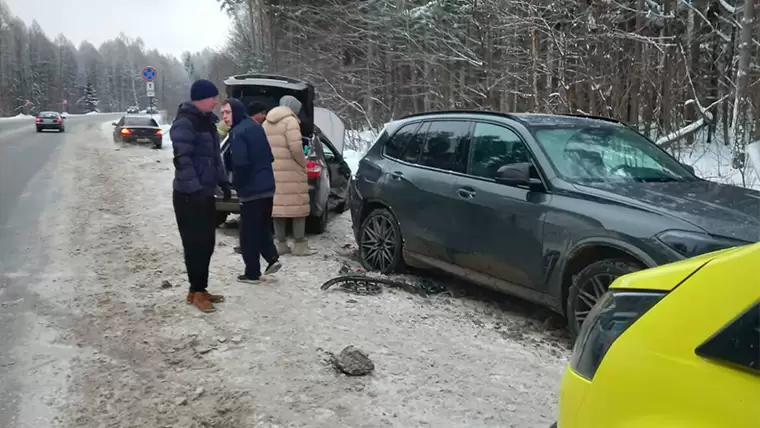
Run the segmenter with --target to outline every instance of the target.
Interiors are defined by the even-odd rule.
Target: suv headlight
[[[645,291],[620,291],[610,290],[602,297],[592,309],[583,323],[573,349],[570,366],[576,373],[590,380],[593,378],[605,355],[616,339],[622,335],[632,324],[664,297],[665,293]]]
[[[750,242],[725,237],[717,236],[701,233],[677,230],[668,230],[656,235],[657,239],[671,249],[687,258],[719,250],[748,244]]]

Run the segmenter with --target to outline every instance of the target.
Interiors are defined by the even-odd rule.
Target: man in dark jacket
[[[214,311],[213,303],[218,303],[224,300],[224,296],[211,294],[207,291],[210,261],[215,247],[215,210],[214,193],[217,186],[221,186],[225,199],[231,198],[231,189],[221,159],[219,137],[216,128],[217,118],[212,112],[218,103],[218,91],[214,84],[207,80],[197,80],[191,87],[191,101],[182,103],[170,130],[174,154],[175,175],[173,183],[173,201],[176,219],[183,245],[185,262],[190,286],[186,301],[204,312]]]
[[[275,185],[272,163],[274,159],[265,133],[262,127],[248,116],[245,105],[237,99],[229,99],[222,108],[223,119],[230,126],[229,139],[230,160],[232,165],[233,183],[241,204],[240,239],[242,253],[245,264],[245,273],[237,277],[240,282],[253,283],[263,280],[260,263],[260,257],[264,257],[268,264],[265,274],[272,274],[278,271],[281,267],[271,233],[270,227]]]

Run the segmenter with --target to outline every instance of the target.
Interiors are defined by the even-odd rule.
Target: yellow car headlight
[[[665,296],[663,292],[610,290],[602,297],[592,309],[584,321],[575,343],[569,366],[578,374],[590,380],[593,378],[605,355],[616,339],[622,335],[631,325]]]

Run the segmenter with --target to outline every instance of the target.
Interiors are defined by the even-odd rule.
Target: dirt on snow
[[[210,291],[227,296],[214,314],[203,314],[185,303],[186,284],[182,252],[171,205],[172,149],[157,151],[144,147],[117,146],[94,126],[79,143],[65,146],[57,175],[66,194],[65,205],[60,211],[46,214],[46,229],[53,242],[46,295],[60,315],[53,324],[59,334],[50,340],[75,350],[66,366],[67,384],[49,404],[59,410],[58,426],[85,428],[304,427],[528,427],[545,428],[555,420],[558,382],[568,355],[567,341],[561,338],[548,314],[517,300],[470,291],[463,297],[458,288],[425,298],[397,289],[387,289],[380,295],[359,296],[333,289],[321,292],[320,285],[346,267],[358,268],[348,212],[333,218],[325,235],[311,237],[310,244],[320,253],[307,257],[282,256],[283,268],[269,283],[255,286],[235,282],[243,261],[233,250],[237,240],[235,228],[219,229],[211,269]],[[375,366],[371,374],[359,377],[346,376],[333,368],[329,356],[351,344],[367,353]]]

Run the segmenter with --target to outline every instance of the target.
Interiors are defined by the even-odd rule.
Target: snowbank
[[[17,120],[28,119],[32,119],[35,117],[30,115],[24,114],[18,114],[18,115],[10,117],[0,117],[0,120],[4,121]]]
[[[714,142],[710,144],[697,143],[679,152],[672,153],[679,161],[694,167],[696,175],[706,180],[760,190],[760,180],[757,174],[752,168],[751,161],[747,158],[747,166],[740,171],[732,167],[733,155],[730,147],[718,142]]]

